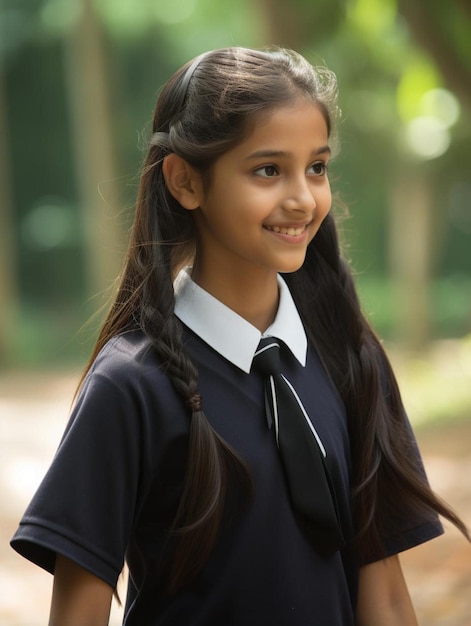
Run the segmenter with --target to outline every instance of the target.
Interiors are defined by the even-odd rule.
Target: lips
[[[276,233],[292,236],[298,236],[302,234],[306,228],[306,224],[301,226],[295,227],[269,226],[265,226],[266,229]]]

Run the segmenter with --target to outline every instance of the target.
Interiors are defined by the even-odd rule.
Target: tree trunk
[[[66,68],[74,142],[75,158],[85,236],[86,265],[89,294],[94,296],[98,294],[102,295],[109,289],[119,270],[122,253],[122,230],[117,217],[120,213],[111,125],[112,115],[107,87],[107,77],[102,32],[91,0],[81,0],[81,15],[68,34],[66,42]]]
[[[5,87],[5,80],[2,61],[0,56],[0,196],[0,364],[8,363],[14,352],[15,320],[19,311],[18,298],[16,240],[13,216],[13,204],[10,161],[7,111]]]
[[[459,46],[448,36],[431,10],[427,0],[398,0],[398,11],[405,19],[415,40],[431,57],[441,73],[445,83],[457,96],[465,108],[471,111],[471,74],[469,64],[469,54],[467,60],[459,52]],[[470,3],[461,0],[462,20],[467,21],[471,12]],[[443,5],[443,10],[446,11],[446,5]]]
[[[295,49],[299,49],[302,43],[300,33],[300,21],[301,13],[298,7],[289,3],[284,0],[258,0],[255,7],[259,12],[262,17],[260,21],[262,30],[261,39],[264,45],[279,45]]]
[[[396,337],[410,350],[417,351],[424,347],[430,338],[431,328],[429,290],[431,268],[433,264],[432,254],[433,224],[432,214],[433,202],[428,181],[418,171],[415,177],[406,176],[396,181],[392,196],[392,205],[389,214],[389,249],[391,274],[394,293],[396,328]]]

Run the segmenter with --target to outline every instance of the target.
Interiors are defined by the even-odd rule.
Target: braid
[[[167,593],[173,593],[190,582],[203,566],[216,542],[224,509],[229,480],[237,478],[237,487],[246,499],[251,494],[251,482],[246,464],[237,454],[212,428],[202,409],[202,400],[198,390],[198,370],[182,345],[183,326],[174,314],[175,299],[172,278],[175,266],[188,261],[191,220],[185,221],[186,214],[183,209],[175,210],[171,219],[168,193],[161,183],[161,168],[156,166],[162,159],[151,150],[143,166],[140,191],[137,200],[138,214],[135,220],[120,286],[109,314],[105,321],[80,383],[79,388],[97,355],[110,338],[129,329],[141,329],[149,339],[165,372],[189,413],[188,461],[183,491],[170,533],[177,541],[172,553],[169,571],[165,572]],[[161,210],[158,221],[156,206]],[[164,240],[168,245],[160,245]]]
[[[249,474],[245,463],[240,457],[217,433],[210,424],[202,408],[202,398],[198,390],[198,371],[181,344],[181,323],[173,316],[166,320],[158,339],[154,337],[152,342],[176,391],[182,398],[191,415],[189,435],[189,449],[185,482],[178,509],[172,524],[171,534],[176,535],[178,540],[172,559],[167,585],[167,593],[174,593],[191,581],[207,560],[216,542],[224,510],[229,476],[237,473],[243,482],[249,487]]]
[[[245,462],[238,455],[213,429],[202,409],[202,399],[198,389],[198,370],[182,345],[182,324],[174,314],[175,301],[170,264],[171,255],[164,246],[154,245],[153,255],[154,271],[150,273],[144,287],[140,312],[140,327],[150,339],[162,365],[173,386],[191,415],[189,435],[189,447],[186,477],[178,509],[172,524],[171,534],[176,535],[178,540],[172,559],[167,585],[167,593],[173,593],[191,581],[207,560],[216,542],[223,514],[229,474],[237,474],[249,488],[248,473]],[[158,299],[151,297],[156,293],[160,294]]]

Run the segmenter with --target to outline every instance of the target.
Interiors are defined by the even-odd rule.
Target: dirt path
[[[47,622],[48,608],[51,590],[51,577],[17,556],[7,544],[25,507],[49,463],[64,427],[77,376],[75,372],[58,374],[0,376],[0,626],[44,626]],[[404,554],[402,559],[405,572],[421,626],[471,626],[471,548],[461,536],[447,524],[447,533],[440,538]],[[419,432],[418,436],[430,480],[433,486],[457,511],[471,527],[471,421]],[[120,622],[120,610],[114,606],[110,626],[117,626]]]
[[[471,626],[471,547],[457,530],[445,521],[446,534],[439,538],[404,554],[402,560],[405,573],[421,625],[426,626]],[[418,438],[430,481],[434,489],[450,504],[470,528],[471,526],[471,420],[442,427],[432,427],[417,433]]]

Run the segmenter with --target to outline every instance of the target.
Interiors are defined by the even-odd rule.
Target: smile
[[[266,229],[274,232],[286,235],[293,236],[298,236],[302,234],[306,229],[306,225],[303,225],[296,228],[294,227],[267,226],[265,226]]]

